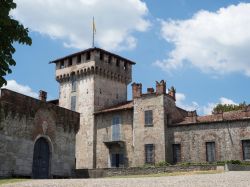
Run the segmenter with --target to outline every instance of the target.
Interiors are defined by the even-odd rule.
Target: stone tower
[[[80,129],[77,134],[76,139],[76,169],[85,168],[95,168],[95,139],[95,122],[94,113],[99,110],[127,101],[127,85],[131,82],[132,66],[135,63],[129,60],[99,48],[91,48],[53,61],[51,62],[56,64],[56,80],[60,83],[59,104],[60,106],[71,110],[74,110],[80,113]]]

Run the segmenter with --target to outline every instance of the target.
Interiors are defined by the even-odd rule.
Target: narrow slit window
[[[71,96],[71,109],[72,111],[76,111],[76,96]]]

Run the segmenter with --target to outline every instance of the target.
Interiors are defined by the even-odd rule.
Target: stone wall
[[[181,162],[206,162],[206,142],[215,141],[215,155],[217,161],[231,160],[243,160],[242,145],[242,140],[250,139],[250,120],[245,120],[229,121],[217,122],[201,124],[192,124],[169,126],[166,130],[166,135],[167,137],[166,144],[169,144],[167,152],[167,161],[172,163],[172,144],[177,143],[181,144]]]
[[[111,151],[104,142],[107,141],[112,141],[112,121],[113,117],[117,115],[121,117],[121,141],[125,141],[124,147],[122,147],[122,150],[124,150],[124,155],[125,161],[124,166],[127,167],[132,165],[133,155],[134,157],[133,150],[133,136],[132,138],[133,132],[133,110],[124,110],[122,111],[112,112],[100,114],[96,115],[96,128],[97,132],[96,139],[96,167],[99,168],[106,168],[110,167],[110,151]]]
[[[158,167],[144,168],[140,167],[124,168],[112,168],[96,169],[76,170],[75,175],[76,178],[93,178],[108,177],[117,176],[136,175],[146,175],[162,173],[179,172],[198,171],[218,170],[217,169],[221,170],[221,169],[220,165],[219,168],[215,165],[198,165],[194,166],[174,166]],[[222,169],[223,171],[223,166]]]
[[[36,141],[41,137],[46,139],[50,148],[50,177],[57,176],[70,176],[72,171],[75,167],[75,135],[79,128],[79,114],[39,100],[4,89],[1,90],[0,105],[0,177],[15,176],[32,176],[32,169],[34,146]]]
[[[133,134],[134,140],[133,138],[134,150],[134,155],[132,167],[141,166],[145,164],[145,144],[154,144],[155,162],[156,163],[161,161],[165,161],[165,136],[164,132],[165,127],[164,96],[163,94],[159,95],[153,94],[147,94],[134,99],[134,105],[133,124],[134,130]],[[144,112],[147,110],[153,110],[153,126],[145,126],[145,122],[144,116],[145,118]]]

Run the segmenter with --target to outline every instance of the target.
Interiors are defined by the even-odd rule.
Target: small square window
[[[145,126],[153,126],[153,111],[152,110],[148,110],[144,112],[145,118]]]

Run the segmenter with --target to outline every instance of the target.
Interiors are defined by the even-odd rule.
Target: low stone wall
[[[95,178],[106,177],[117,176],[136,175],[144,175],[161,173],[170,172],[199,171],[213,170],[217,170],[218,169],[216,165],[197,165],[195,166],[173,166],[159,167],[141,168],[143,167],[123,168],[114,168],[94,169],[77,169],[75,172],[75,178]]]
[[[250,171],[250,165],[245,165],[231,164],[225,164],[225,171]]]

